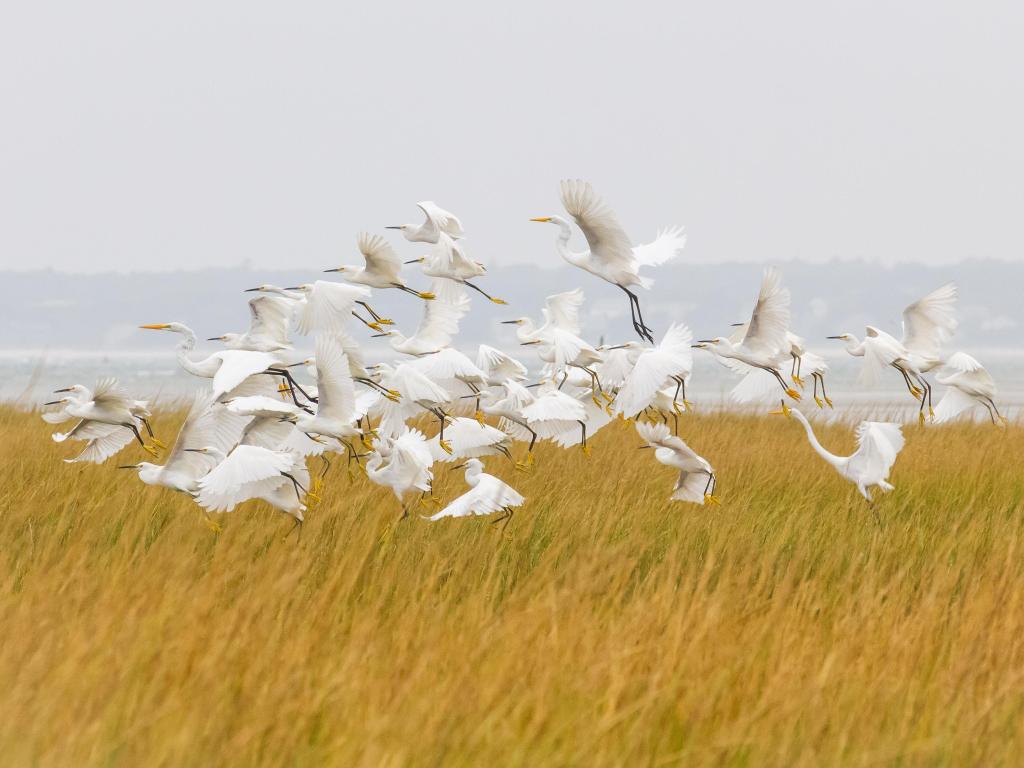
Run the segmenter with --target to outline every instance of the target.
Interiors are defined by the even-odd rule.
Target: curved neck
[[[202,376],[198,365],[190,359],[189,354],[195,348],[197,339],[195,333],[190,329],[186,327],[182,332],[182,338],[177,346],[176,351],[178,362],[184,370],[195,375]]]
[[[865,352],[864,343],[851,335],[851,339],[846,340],[846,349],[849,354],[853,356],[864,356]]]
[[[465,474],[465,480],[470,487],[474,487],[479,483],[483,468],[479,464],[474,464],[467,467]]]
[[[823,447],[817,438],[810,424],[800,411],[793,410],[792,412],[797,419],[803,426],[807,434],[808,440],[814,450],[825,460],[833,465],[837,465],[842,461],[841,457],[836,456]]]
[[[380,478],[380,473],[379,469],[383,461],[382,455],[378,453],[374,453],[364,466],[367,476],[372,480],[376,481]]]
[[[556,249],[561,257],[569,263],[578,266],[583,262],[588,254],[588,252],[578,253],[572,251],[569,247],[569,243],[572,232],[568,222],[560,217],[552,217],[552,223],[556,224],[559,228],[559,232],[556,240]]]

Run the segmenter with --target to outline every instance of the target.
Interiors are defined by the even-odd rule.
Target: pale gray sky
[[[552,229],[526,222],[527,217],[557,212],[557,181],[568,176],[588,178],[615,208],[635,239],[648,240],[660,224],[683,223],[691,234],[686,258],[703,261],[856,258],[899,260],[1024,259],[1020,213],[1024,205],[1024,6],[1018,3],[900,2],[645,3],[535,2],[282,3],[278,2],[100,2],[7,2],[0,21],[0,267],[157,270],[239,264],[325,267],[352,258],[355,232],[416,218],[415,200],[432,198],[464,218],[473,254],[483,261],[553,263]]]

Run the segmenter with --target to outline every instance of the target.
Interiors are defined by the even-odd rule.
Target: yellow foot
[[[769,411],[770,415],[781,415],[789,418],[791,410],[783,400],[779,410]]]
[[[713,505],[717,506],[721,504],[720,499],[712,494],[704,494],[704,500],[705,504]]]
[[[1009,421],[1007,417],[1003,416],[999,416],[999,419],[1001,424],[1004,428],[1009,426]]]
[[[160,449],[164,449],[167,447],[165,443],[155,437],[151,437],[151,443],[155,446]]]
[[[589,445],[584,444],[583,446],[582,444],[582,451],[583,455],[589,457],[591,454],[591,450]]]
[[[791,376],[793,382],[799,386],[802,390],[805,386],[805,381],[801,377],[794,375]]]
[[[379,332],[384,332],[383,328],[378,322],[372,321],[367,323],[367,327],[375,330]]]
[[[453,450],[450,444],[447,440],[439,440],[439,445],[444,451],[450,455],[453,454]]]
[[[396,403],[400,403],[400,397],[396,394],[390,391],[383,396],[390,401]]]
[[[685,399],[683,401],[684,408],[689,411],[694,409],[693,403]]]
[[[922,427],[925,423],[926,419],[923,411],[919,411],[919,423]]]
[[[673,401],[672,405],[674,413],[677,415],[682,415],[684,412],[684,410],[680,408],[678,403],[675,401]]]
[[[285,383],[281,382],[278,388],[278,393],[282,400],[288,400],[291,392],[291,388]]]
[[[534,463],[534,457],[532,452],[528,452],[523,461],[516,462],[515,467],[518,471],[527,472],[532,471]]]
[[[216,521],[209,517],[204,517],[204,521],[206,525],[212,532],[217,533],[221,533],[223,529],[221,525]]]
[[[323,490],[324,486],[323,480],[320,478],[316,478],[313,482],[311,487],[310,494],[319,496]]]
[[[786,389],[786,394],[792,399],[796,401],[800,401],[801,397],[800,393],[795,390],[791,388]]]
[[[366,435],[362,435],[360,439],[361,444],[369,451],[373,451],[374,449],[373,445],[367,437]]]
[[[490,297],[490,301],[496,304],[502,305],[506,305],[509,303],[508,302],[502,299],[495,297]]]
[[[477,410],[474,415],[475,420],[482,426],[485,424],[485,416],[483,412],[479,410]]]
[[[606,405],[602,407],[604,408],[603,409],[608,416],[612,417],[615,415],[614,414],[610,405]]]
[[[316,494],[312,492],[308,492],[304,500],[305,504],[308,509],[312,509],[317,507],[322,503],[322,498]]]
[[[911,393],[915,399],[920,399],[924,393],[924,391],[916,387],[911,388]]]
[[[826,396],[825,395],[824,399],[829,408],[834,409],[834,406],[832,401]]]
[[[599,408],[603,408],[603,405],[598,398],[596,394],[597,393],[592,393],[592,400],[595,405]]]
[[[929,416],[933,421],[935,417],[934,409],[930,405],[929,408]]]
[[[822,400],[818,396],[814,395],[814,400],[817,405],[819,409],[824,408],[824,404]]]
[[[614,401],[614,396],[604,391],[601,391],[601,396],[606,402],[610,404]]]
[[[160,454],[158,449],[154,445],[146,444],[142,446],[144,451],[154,457],[158,457]]]
[[[379,318],[375,321],[382,326],[390,325],[394,325],[394,321],[389,318]]]
[[[418,292],[418,297],[424,300],[432,300],[436,299],[436,295],[430,292]]]

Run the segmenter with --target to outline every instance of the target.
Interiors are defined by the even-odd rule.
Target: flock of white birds
[[[248,500],[261,499],[294,519],[293,531],[320,501],[330,455],[344,455],[351,475],[359,469],[373,482],[392,490],[406,518],[415,500],[439,509],[427,519],[483,515],[507,523],[525,499],[505,482],[484,471],[483,457],[512,461],[518,469],[531,472],[537,440],[589,451],[588,439],[617,417],[634,421],[644,448],[654,449],[655,460],[680,472],[670,498],[695,504],[718,503],[714,468],[679,437],[679,416],[692,408],[686,391],[692,375],[694,347],[708,351],[740,378],[731,396],[737,403],[781,402],[779,413],[800,421],[815,451],[871,503],[870,488],[893,489],[886,480],[904,442],[899,424],[864,421],[857,429],[858,448],[852,456],[836,456],[820,445],[806,416],[786,403],[798,401],[809,377],[818,408],[833,407],[824,383],[828,365],[790,330],[790,295],[776,269],[766,269],[749,319],[724,336],[694,342],[686,325],[673,323],[657,341],[643,317],[637,289],[652,285],[639,271],[674,259],[686,244],[682,228],[666,228],[649,244],[635,246],[612,211],[585,181],[562,181],[561,200],[569,219],[554,215],[531,219],[558,227],[556,250],[565,261],[619,287],[627,297],[637,341],[594,346],[581,336],[582,289],[548,296],[539,323],[524,317],[512,320],[518,342],[540,358],[532,367],[493,346],[480,344],[474,359],[453,346],[460,322],[471,309],[469,289],[497,304],[505,304],[477,284],[487,270],[466,253],[462,221],[432,202],[419,203],[425,222],[394,227],[410,242],[429,245],[427,254],[405,261],[383,235],[361,233],[356,241],[364,263],[332,269],[344,282],[319,281],[292,287],[264,285],[251,289],[249,330],[212,337],[227,348],[195,360],[196,334],[179,321],[141,327],[180,335],[176,356],[184,371],[211,382],[198,393],[164,462],[129,464],[143,482],[188,494],[207,512],[225,512]],[[847,333],[836,336],[851,355],[863,357],[863,384],[871,384],[891,368],[918,402],[921,422],[948,420],[974,407],[984,408],[997,426],[1007,424],[996,406],[994,380],[976,360],[962,351],[945,357],[942,349],[957,327],[955,285],[946,284],[905,308],[902,339],[868,325],[863,341]],[[52,435],[55,441],[82,440],[86,447],[68,462],[104,462],[135,440],[158,461],[167,447],[152,434],[150,405],[132,398],[114,379],[104,379],[91,389],[78,384],[58,391],[63,397],[43,404],[42,418],[51,423],[78,420],[70,430]],[[416,333],[407,337],[371,305],[376,290],[408,293],[424,306]],[[461,460],[469,490],[442,508],[432,495],[433,467]],[[371,362],[355,331],[386,339],[401,362]],[[402,266],[415,263],[432,282],[428,292],[411,287],[402,276]],[[313,337],[314,357],[297,360],[291,334]],[[589,249],[571,250],[572,220],[583,234]],[[935,409],[927,373],[947,389]],[[309,458],[321,459],[312,473]]]

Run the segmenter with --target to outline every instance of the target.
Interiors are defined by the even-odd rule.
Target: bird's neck
[[[204,375],[198,364],[190,359],[189,355],[195,348],[197,339],[195,333],[190,329],[186,329],[182,333],[182,338],[176,349],[177,358],[180,365],[185,371],[198,376]]]
[[[793,411],[797,419],[803,426],[807,434],[808,440],[814,450],[826,461],[834,466],[838,466],[842,459],[833,454],[823,447],[817,438],[810,424],[804,416],[798,411]]]
[[[364,466],[367,476],[372,480],[377,480],[379,477],[379,471],[380,467],[383,462],[383,457],[378,453],[374,453]]]
[[[852,337],[846,341],[846,351],[852,356],[863,357],[865,352],[864,342],[859,340],[855,337]]]
[[[466,469],[465,480],[470,487],[474,487],[479,483],[482,472],[482,467],[473,466]]]
[[[587,252],[579,253],[573,252],[569,247],[572,231],[567,221],[559,217],[555,217],[551,220],[558,226],[559,230],[556,240],[556,248],[560,256],[567,262],[576,266],[580,266],[584,262],[587,255]]]

